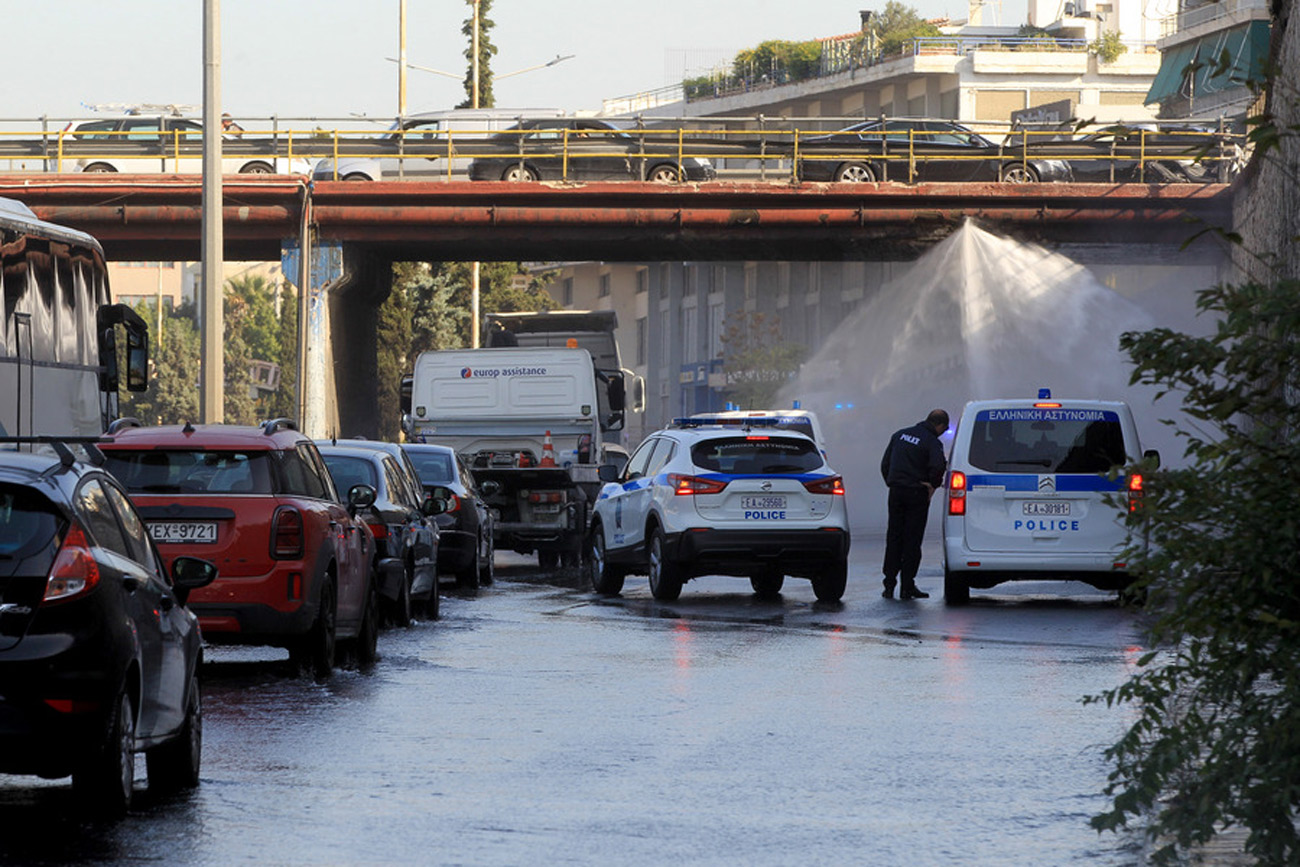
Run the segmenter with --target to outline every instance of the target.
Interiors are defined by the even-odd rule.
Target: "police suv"
[[[586,564],[593,590],[610,596],[620,592],[627,573],[647,574],[654,598],[673,601],[690,578],[713,574],[749,577],[756,595],[775,597],[787,575],[811,579],[817,600],[838,601],[845,591],[850,540],[842,477],[828,467],[817,445],[805,435],[781,429],[774,419],[757,419],[743,426],[710,423],[707,419],[676,419],[671,427],[652,434],[639,446],[621,473],[611,464],[599,468],[604,486],[596,503],[588,535]]]
[[[1124,554],[1129,539],[1123,508],[1135,509],[1143,492],[1141,474],[1123,472],[1142,453],[1130,408],[1121,401],[1051,399],[1049,390],[1041,388],[1038,399],[976,400],[965,405],[953,442],[943,520],[944,587],[947,604],[967,603],[971,587],[986,589],[1011,580],[1078,580],[1102,589],[1122,589],[1131,582]],[[1153,450],[1143,456],[1158,466],[1159,454]]]

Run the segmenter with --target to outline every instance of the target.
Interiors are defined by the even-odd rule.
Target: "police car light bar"
[[[792,424],[792,420],[784,418],[766,417],[757,417],[727,418],[703,416],[701,417],[685,417],[673,419],[672,426],[679,428],[689,428],[707,426],[738,427],[752,427],[767,426],[776,427],[783,426],[788,427]]]

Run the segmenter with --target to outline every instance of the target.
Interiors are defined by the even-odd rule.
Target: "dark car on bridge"
[[[214,564],[184,555],[165,567],[142,519],[117,480],[93,463],[104,456],[93,450],[80,461],[66,442],[49,442],[50,452],[0,452],[0,772],[53,778],[68,775],[93,811],[119,815],[131,806],[136,751],[144,750],[151,791],[186,789],[198,785],[201,755],[200,636],[198,622],[186,605],[188,595],[217,578]]]
[[[1000,145],[955,121],[933,119],[892,118],[863,122],[832,133],[798,138],[793,148],[799,180],[849,183],[887,181],[912,182],[947,182],[970,181],[1026,183],[1070,180],[1070,166],[1062,160],[1030,153],[1028,160],[1022,146]]]
[[[625,130],[605,121],[589,118],[545,118],[521,122],[488,138],[487,145],[496,153],[479,156],[469,164],[469,180],[533,181],[546,180],[597,181],[602,180],[644,180],[659,183],[698,182],[716,179],[716,171],[708,157],[691,155],[691,149],[708,149],[709,143],[680,144],[675,131]]]
[[[1133,126],[1115,125],[1079,136],[1046,137],[1030,134],[1025,137],[1029,151],[1037,157],[1060,159],[1068,163],[1073,180],[1077,182],[1140,183],[1190,182],[1195,183],[1229,182],[1238,172],[1243,160],[1239,137],[1225,132],[1185,126]]]

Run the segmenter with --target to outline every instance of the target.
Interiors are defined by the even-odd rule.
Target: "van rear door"
[[[1122,512],[1106,499],[1114,499],[1123,488],[1123,478],[1109,479],[1107,473],[1126,462],[1125,427],[1117,410],[1063,406],[1059,408],[988,408],[977,411],[969,439],[965,527],[966,544],[971,551],[1067,553],[1105,552],[1122,546],[1126,538]]]

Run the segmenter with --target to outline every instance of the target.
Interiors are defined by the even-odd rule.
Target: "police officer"
[[[922,540],[927,521],[930,500],[935,490],[942,487],[946,464],[939,436],[949,429],[949,417],[946,411],[937,409],[930,411],[926,420],[892,434],[881,461],[881,473],[888,487],[888,522],[883,569],[883,597],[892,599],[897,582],[901,576],[900,600],[928,598],[928,594],[916,588],[915,579],[921,559]]]

